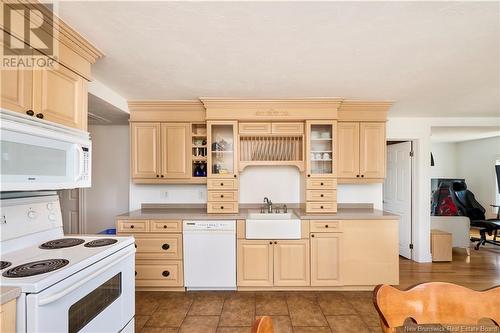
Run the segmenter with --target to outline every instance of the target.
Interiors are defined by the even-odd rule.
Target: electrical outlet
[[[169,195],[168,191],[165,191],[164,193],[164,197],[167,198],[169,197]]]

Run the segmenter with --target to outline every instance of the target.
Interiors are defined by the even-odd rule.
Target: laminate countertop
[[[208,214],[205,208],[182,208],[176,207],[174,208],[156,208],[140,209],[119,215],[116,219],[130,219],[134,220],[141,219],[156,219],[207,220],[226,220],[247,219],[248,211],[258,211],[258,209],[250,209],[246,208],[240,209],[239,213],[235,214]],[[301,220],[380,220],[399,219],[399,216],[385,211],[365,208],[339,208],[337,214],[307,214],[304,209],[296,208],[290,208]]]
[[[21,289],[17,287],[13,287],[1,286],[0,289],[0,304],[4,304],[20,296],[21,290]]]

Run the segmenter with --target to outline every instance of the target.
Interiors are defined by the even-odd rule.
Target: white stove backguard
[[[5,199],[0,200],[0,229],[1,253],[4,254],[24,248],[31,245],[35,245],[48,240],[63,237],[62,219],[59,198],[55,192],[47,192],[40,196]]]

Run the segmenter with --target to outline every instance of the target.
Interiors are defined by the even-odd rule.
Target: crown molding
[[[198,100],[130,100],[128,103],[130,114],[130,121],[168,121],[179,122],[183,121],[200,122],[205,122],[205,109],[202,103]]]
[[[383,122],[387,121],[387,117],[389,109],[393,105],[394,101],[379,101],[357,100],[343,100],[338,111],[338,121],[370,121]]]

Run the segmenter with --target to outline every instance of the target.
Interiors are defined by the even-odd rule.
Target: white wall
[[[206,185],[153,185],[135,184],[130,181],[129,186],[130,193],[129,202],[130,210],[140,209],[142,203],[206,203],[207,197]]]
[[[130,175],[129,170],[129,127],[125,125],[115,126],[89,126],[89,130],[92,140],[92,187],[84,190],[85,202],[85,219],[82,233],[95,233],[110,228],[114,228],[116,215],[123,213],[129,210],[129,189],[128,187]]]
[[[431,166],[431,178],[459,178],[457,171],[457,143],[452,142],[446,143],[431,143],[431,151],[433,155],[435,164],[434,166]]]
[[[492,218],[496,216],[496,210],[488,205],[495,203],[497,194],[496,187],[496,177],[494,167],[496,161],[500,156],[500,137],[483,139],[461,142],[457,143],[457,154],[458,160],[457,167],[459,177],[465,179],[469,190],[473,192],[477,200],[486,210],[487,217]]]

